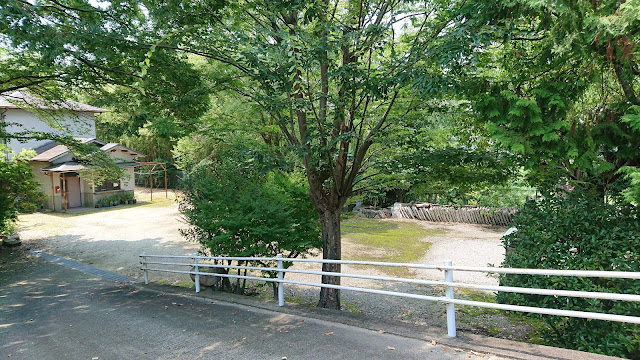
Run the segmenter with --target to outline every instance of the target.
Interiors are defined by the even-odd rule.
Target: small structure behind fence
[[[195,275],[195,291],[200,292],[200,276],[212,276],[273,282],[277,283],[278,302],[280,306],[284,306],[284,284],[289,284],[337,289],[440,302],[446,305],[448,336],[456,337],[455,312],[454,304],[523,312],[640,324],[640,317],[636,316],[523,306],[456,299],[454,295],[454,289],[459,288],[540,295],[640,302],[640,295],[599,292],[483,285],[454,282],[454,271],[466,271],[490,273],[603,278],[619,278],[640,280],[640,272],[536,269],[470,267],[466,266],[454,266],[451,261],[445,261],[443,265],[425,265],[419,264],[337,260],[284,258],[280,255],[268,258],[234,257],[210,257],[200,256],[152,255],[140,254],[145,283],[149,284],[149,271],[177,273]],[[356,265],[437,270],[444,274],[443,281],[437,281],[346,273],[341,273],[283,268],[285,263],[329,263],[345,265]],[[431,296],[371,288],[335,285],[285,279],[285,273],[294,273],[408,283],[432,286],[445,286],[445,296]],[[241,275],[239,270],[236,275],[230,272],[225,274],[206,272],[204,268],[221,268],[243,270],[257,272],[270,271],[274,276],[265,279],[257,274]],[[276,262],[276,267],[241,265],[230,265],[232,261],[256,264],[263,261]],[[169,269],[165,266],[179,267],[185,270]],[[206,261],[218,261],[226,264],[205,263]],[[176,260],[174,261],[155,261],[160,258]]]
[[[509,226],[513,220],[514,216],[518,213],[519,209],[515,208],[500,208],[482,207],[469,205],[464,206],[439,205],[428,203],[411,203],[407,204],[397,203],[391,208],[391,213],[393,218],[401,218],[412,219],[436,222],[450,222],[494,225]]]

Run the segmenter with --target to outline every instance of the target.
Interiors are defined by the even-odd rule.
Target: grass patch
[[[433,243],[420,240],[421,238],[444,234],[445,230],[435,229],[426,229],[417,224],[406,222],[385,221],[355,217],[348,217],[342,221],[342,235],[361,246],[363,251],[360,251],[356,254],[348,254],[350,259],[368,261],[399,262],[416,262],[424,256]],[[403,276],[410,273],[407,269],[393,268],[382,268],[386,272],[398,276]]]
[[[418,240],[425,237],[445,234],[445,230],[435,229],[425,229],[419,225],[407,222],[380,221],[380,220],[352,217],[343,222],[342,227],[342,235],[358,244],[373,249],[370,253],[352,254],[373,261],[404,262],[414,262],[422,258],[432,244],[431,242]]]
[[[361,312],[359,306],[349,303],[343,303],[342,305],[343,309],[342,310],[348,313],[360,314]]]

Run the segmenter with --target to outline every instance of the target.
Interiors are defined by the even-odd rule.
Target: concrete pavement
[[[134,286],[119,284],[39,259],[32,258],[32,265],[15,269],[9,280],[3,278],[0,311],[0,358],[25,359],[280,359],[444,359],[468,358],[467,356],[445,347],[395,335],[383,334],[350,326],[238,305],[192,299],[140,289]]]
[[[293,359],[502,359],[489,353],[468,351],[474,347],[453,347],[454,342],[447,346],[419,336],[410,336],[412,326],[406,325],[409,337],[397,328],[388,333],[328,320],[335,316],[337,320],[343,315],[305,316],[301,313],[274,311],[263,306],[230,303],[219,298],[205,298],[172,294],[142,286],[117,283],[16,251],[9,257],[3,249],[0,271],[0,358],[25,359]],[[558,350],[558,354],[546,358],[585,358],[583,353]],[[525,344],[527,350],[521,358],[537,358],[544,353],[544,346],[531,357],[531,345]],[[499,347],[510,347],[511,342],[499,342]],[[478,343],[478,348],[493,349],[486,344]]]

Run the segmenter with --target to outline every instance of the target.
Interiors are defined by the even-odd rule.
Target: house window
[[[96,186],[96,192],[119,190],[121,189],[121,185],[120,180],[115,181],[111,180],[108,180],[103,183],[99,185]]]

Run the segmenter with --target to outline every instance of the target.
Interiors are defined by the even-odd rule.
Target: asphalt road
[[[16,252],[11,256],[4,249],[0,271],[0,358],[25,359],[288,359],[488,359],[489,355],[478,355],[425,341],[309,318],[250,307],[207,300],[193,299],[150,291],[143,288],[109,281],[28,255]]]

